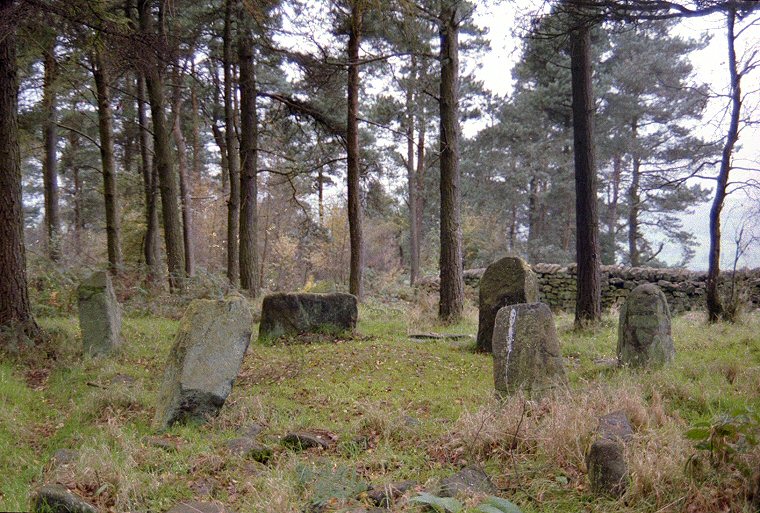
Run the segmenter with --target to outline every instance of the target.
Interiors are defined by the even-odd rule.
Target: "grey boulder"
[[[664,294],[658,286],[651,284],[642,284],[631,291],[621,309],[619,320],[617,354],[620,365],[634,367],[652,367],[661,366],[670,362],[675,357],[675,350],[671,332],[671,316],[668,304]]]
[[[266,296],[263,301],[261,319],[259,330],[259,339],[264,341],[278,338],[282,336],[310,333],[334,333],[349,332],[355,329],[358,316],[357,298],[351,294],[339,293],[320,294],[308,293],[289,294],[279,293]]]
[[[93,356],[106,355],[114,351],[121,343],[121,308],[117,300],[109,274],[103,271],[94,273],[82,282],[77,290],[78,300],[79,320],[82,337],[83,348],[85,353]]]

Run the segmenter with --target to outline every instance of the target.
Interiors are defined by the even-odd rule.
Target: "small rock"
[[[439,495],[442,497],[454,497],[460,494],[469,495],[476,493],[481,493],[491,495],[497,494],[498,490],[489,477],[482,468],[471,466],[463,469],[451,476],[442,480],[440,484],[440,491]]]
[[[383,508],[390,508],[399,497],[418,484],[414,481],[409,480],[401,482],[389,484],[379,488],[372,488],[367,492],[367,496],[373,505]]]
[[[408,415],[404,415],[402,418],[403,424],[409,427],[415,427],[420,425],[421,421],[418,419],[412,416]]]
[[[133,384],[137,380],[133,377],[125,374],[117,374],[111,378],[110,383],[113,385],[121,384],[125,385],[129,385]]]
[[[212,497],[216,485],[215,481],[202,478],[199,479],[191,482],[189,484],[190,489],[197,495],[200,496]]]
[[[230,452],[238,456],[251,459],[260,463],[267,464],[272,457],[272,450],[265,446],[256,442],[250,438],[244,437],[229,440],[227,443],[227,447]]]
[[[240,432],[242,435],[251,438],[255,438],[265,429],[264,426],[258,423],[253,423],[241,429]]]
[[[593,443],[587,455],[586,460],[591,489],[594,493],[602,495],[610,495],[614,497],[620,497],[625,493],[628,482],[628,470],[624,454],[624,447],[621,441],[602,438]]]
[[[222,505],[217,503],[194,501],[185,501],[176,505],[166,513],[231,513],[233,512]]]
[[[95,507],[76,495],[68,491],[64,486],[56,484],[49,484],[41,487],[35,495],[33,502],[33,513],[96,513],[99,511]]]
[[[162,449],[168,452],[175,452],[177,449],[177,443],[173,440],[165,438],[154,436],[148,436],[145,440],[148,445],[158,448]]]
[[[625,443],[632,438],[634,433],[633,428],[625,412],[621,410],[602,416],[599,420],[599,424],[597,431],[601,438],[613,440],[621,440]]]
[[[78,460],[79,456],[79,452],[75,450],[65,448],[56,450],[51,459],[52,465],[57,466],[68,465]]]
[[[332,445],[333,441],[328,437],[321,434],[309,432],[294,432],[286,435],[282,440],[282,444],[291,449],[298,451],[311,448],[316,448],[327,449]]]

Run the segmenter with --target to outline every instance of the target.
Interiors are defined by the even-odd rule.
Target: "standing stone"
[[[291,294],[279,293],[265,296],[262,306],[262,314],[259,331],[259,340],[275,339],[284,335],[297,335],[307,333],[354,331],[358,316],[357,298],[351,294],[341,293],[318,294],[312,293]]]
[[[625,450],[622,441],[608,438],[599,438],[592,444],[586,457],[587,469],[592,492],[599,495],[610,495],[614,497],[620,497],[625,493],[629,480],[627,464],[625,458]]]
[[[619,364],[634,367],[647,367],[663,365],[672,361],[675,354],[675,350],[671,332],[671,316],[667,301],[662,291],[654,284],[642,284],[633,289],[621,309],[619,320],[617,353]]]
[[[94,273],[79,285],[78,294],[79,319],[84,352],[93,356],[109,354],[121,343],[121,311],[120,306],[116,298],[109,274],[102,271]]]
[[[549,307],[544,303],[515,304],[503,308],[497,313],[493,336],[494,372],[495,387],[498,392],[511,393],[521,389],[531,396],[537,397],[554,388],[567,386],[567,380],[560,349],[560,345],[552,313]]]
[[[476,344],[479,352],[492,352],[492,341],[495,319],[498,312],[504,306],[523,303],[533,303],[538,301],[538,288],[536,276],[526,262],[516,257],[505,257],[493,263],[485,270],[480,281],[479,294],[479,324]]]
[[[195,420],[203,421],[210,416],[216,416],[230,393],[251,338],[253,318],[251,308],[243,297],[233,297],[222,300],[194,300],[188,307],[180,323],[174,345],[169,354],[162,385],[159,392],[153,427],[164,429],[176,422]]]

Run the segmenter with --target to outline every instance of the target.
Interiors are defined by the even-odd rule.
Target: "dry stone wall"
[[[627,296],[636,286],[646,283],[652,283],[658,285],[666,296],[672,313],[694,310],[701,310],[705,308],[705,290],[707,273],[679,269],[612,266],[601,266],[602,303],[605,309],[621,304]],[[531,265],[538,279],[539,289],[539,301],[546,303],[556,310],[565,310],[572,311],[575,307],[576,285],[576,265],[539,264]],[[760,307],[760,269],[737,271],[736,287],[744,297],[756,307]],[[471,269],[464,272],[465,283],[469,288],[477,290],[484,269]],[[422,288],[432,291],[437,289],[437,278],[426,278],[419,284]],[[722,288],[730,286],[732,276],[731,272],[724,272]]]

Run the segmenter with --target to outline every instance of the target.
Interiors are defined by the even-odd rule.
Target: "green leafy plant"
[[[721,414],[708,421],[696,422],[684,435],[695,442],[695,448],[709,453],[710,461],[713,466],[717,467],[732,460],[735,454],[745,452],[749,449],[758,445],[758,436],[760,432],[760,415],[751,408],[745,406],[737,408],[728,414]]]

